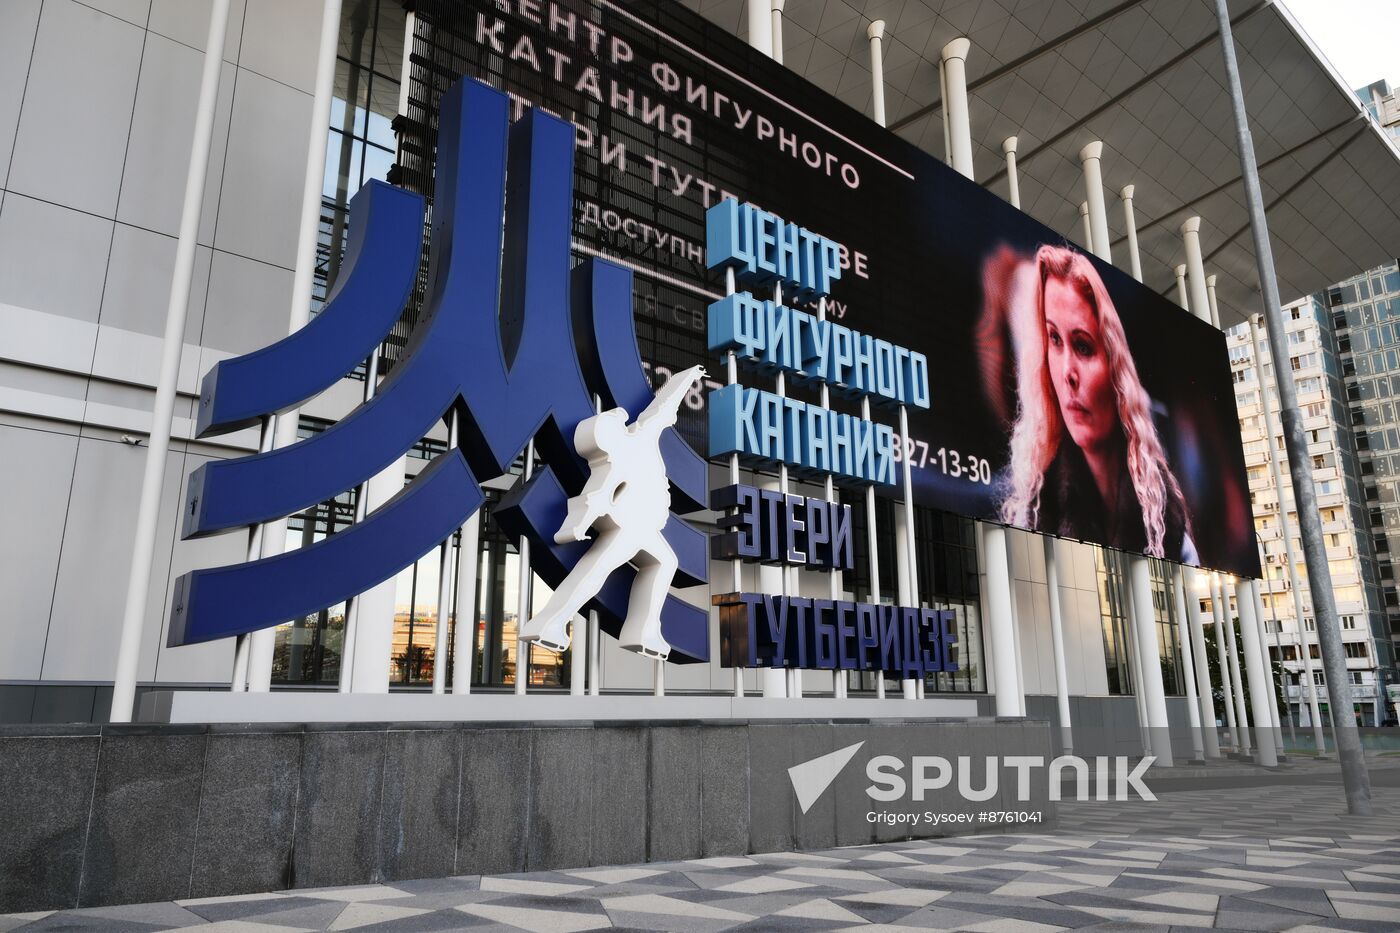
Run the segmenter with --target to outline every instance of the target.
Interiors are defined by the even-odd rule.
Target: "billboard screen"
[[[416,3],[408,118],[399,182],[430,194],[437,99],[459,75],[470,75],[510,92],[519,111],[540,106],[577,126],[575,254],[610,258],[634,269],[635,311],[642,354],[662,377],[706,358],[706,309],[723,295],[723,281],[705,268],[705,211],[725,197],[753,203],[841,244],[843,271],[826,309],[834,322],[928,355],[930,406],[909,409],[909,438],[899,448],[911,460],[915,500],[921,505],[1248,576],[1259,574],[1225,338],[1215,330],[917,148],[672,0],[471,0]],[[697,450],[707,450],[705,392],[688,397],[679,427]],[[787,50],[794,67],[822,51],[809,42]],[[876,405],[872,420],[897,427],[898,412]],[[814,403],[816,393],[797,386],[789,393]],[[856,402],[833,397],[832,407],[855,411]]]

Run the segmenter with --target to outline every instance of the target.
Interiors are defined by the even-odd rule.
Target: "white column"
[[[583,616],[579,615],[570,623],[571,642],[570,647],[570,695],[581,696],[586,694],[588,660],[590,648],[588,626]]]
[[[1090,248],[1095,255],[1106,262],[1112,262],[1105,198],[1104,198],[1101,160],[1103,145],[1101,141],[1092,141],[1080,151],[1086,189],[1086,202],[1088,209],[1090,236]]]
[[[1073,736],[1065,657],[1061,592],[1059,586],[1055,538],[1049,535],[1041,535],[1043,547],[1049,603],[1053,654],[1055,667],[1057,704],[1061,738],[1062,754],[1069,755],[1073,753]]]
[[[771,57],[773,53],[772,36],[772,13],[771,0],[747,0],[748,41],[750,46]]]
[[[1177,282],[1177,290],[1178,304],[1184,309],[1194,312],[1190,305],[1190,300],[1187,282],[1187,266],[1183,264],[1176,267],[1175,271]]]
[[[1125,602],[1125,633],[1128,641],[1127,652],[1137,719],[1139,723],[1142,752],[1144,756],[1151,754],[1152,749],[1145,698],[1145,689],[1143,685],[1141,639],[1136,626],[1135,600],[1131,580],[1131,570],[1123,578]]]
[[[771,54],[775,61],[782,65],[783,62],[782,13],[786,0],[771,0],[772,5],[771,16]]]
[[[341,0],[325,0],[318,47],[317,67],[309,129],[309,139],[297,242],[298,246],[289,313],[288,333],[294,333],[306,325],[309,319],[319,240],[326,153],[341,17]],[[249,668],[249,690],[268,691],[276,636],[274,627],[252,633]],[[294,409],[277,415],[273,447],[280,448],[296,443],[300,411]],[[283,553],[285,545],[285,518],[269,524],[262,541],[262,557]]]
[[[1226,614],[1222,605],[1222,587],[1218,576],[1212,572],[1209,576],[1218,670],[1220,675],[1225,721],[1231,737],[1231,744],[1238,749],[1240,745],[1239,730],[1237,726],[1233,691],[1231,682],[1229,658],[1224,633]]]
[[[453,659],[453,693],[461,695],[470,693],[478,622],[477,601],[477,582],[480,563],[480,509],[471,515],[461,528],[461,540],[458,551],[456,595],[454,619],[455,631]]]
[[[1275,730],[1276,743],[1282,752],[1282,724],[1277,702],[1280,683],[1274,680],[1272,661],[1268,652],[1268,642],[1265,630],[1265,616],[1262,601],[1260,581],[1255,581],[1252,587],[1255,616],[1264,659],[1265,670],[1270,688],[1268,692],[1272,726]],[[1282,671],[1282,655],[1280,646],[1280,668]],[[1276,648],[1278,640],[1276,636]]]
[[[1187,219],[1180,228],[1185,247],[1189,294],[1189,307],[1201,320],[1210,321],[1210,304],[1207,289],[1200,235],[1201,219],[1198,215]]]
[[[1255,732],[1254,736],[1259,765],[1274,768],[1278,763],[1268,695],[1272,688],[1259,632],[1255,607],[1254,580],[1239,580],[1235,586],[1240,617],[1240,632],[1243,646]]]
[[[1093,236],[1092,225],[1089,214],[1089,206],[1087,202],[1081,202],[1080,209],[1080,214],[1082,227],[1082,231],[1081,235],[1084,249],[1090,252],[1093,252]]]
[[[1201,761],[1205,758],[1194,660],[1192,656],[1192,647],[1183,569],[1181,565],[1177,565],[1173,589],[1175,596],[1175,613],[1177,620],[1177,629],[1182,661],[1181,677],[1185,684],[1188,702],[1188,719],[1192,734],[1193,761]]]
[[[870,57],[872,80],[872,115],[875,122],[882,127],[886,126],[885,96],[882,41],[886,27],[885,20],[874,20],[866,30],[870,45]]]
[[[184,194],[173,275],[168,301],[150,435],[146,452],[116,663],[110,721],[119,723],[132,720],[157,526],[175,405],[197,241],[222,64],[229,5],[228,0],[215,0],[211,12]]]
[[[601,643],[598,616],[596,612],[589,612],[587,626],[587,640],[588,690],[590,696],[600,696],[600,647]]]
[[[1220,753],[1212,683],[1209,675],[1207,651],[1203,630],[1203,619],[1200,607],[1200,582],[1209,578],[1197,575],[1195,568],[1182,565],[1180,569],[1181,577],[1181,588],[1185,599],[1189,633],[1189,641],[1182,644],[1189,645],[1193,660],[1195,691],[1199,705],[1199,717],[1204,756],[1210,758],[1220,758]]]
[[[938,71],[940,100],[944,103],[940,107],[943,125],[944,157],[944,164],[952,166],[952,149],[949,110],[947,104],[947,83],[945,62],[940,58],[937,64]]]
[[[1133,201],[1135,190],[1135,185],[1129,185],[1120,190],[1120,195],[1123,202],[1131,273],[1135,279],[1142,282],[1142,273]]]
[[[1022,657],[1022,641],[1020,629],[1021,616],[1018,603],[1016,566],[1013,532],[1008,528],[1005,537],[1012,625],[1014,636],[1013,642],[1016,680],[1020,687],[1016,694],[1019,707],[1018,716],[1026,716],[1025,681]]]
[[[1220,320],[1216,287],[1217,283],[1217,275],[1208,275],[1206,281],[1211,323],[1218,329],[1222,329]]]
[[[373,693],[387,693],[389,684],[397,583],[396,575],[380,583],[353,599],[353,614],[346,612],[346,635],[354,618],[354,641],[342,655],[340,692]],[[406,476],[406,458],[400,457],[364,485],[362,494],[365,500],[365,514],[381,506],[403,490]]]
[[[1012,612],[1010,590],[1011,585],[1006,542],[1007,532],[1003,526],[983,523],[983,547],[987,578],[984,619],[991,637],[990,659],[995,679],[995,709],[998,716],[1013,717],[1021,715],[1023,686],[1016,674],[1015,649],[1014,639],[1016,635]]]
[[[1011,205],[1019,209],[1021,205],[1019,189],[1019,182],[1016,158],[1018,140],[1017,136],[1012,136],[1003,141],[1003,149],[1006,156],[1007,174],[1009,191],[1008,198]]]
[[[1135,622],[1140,647],[1142,674],[1141,685],[1146,706],[1152,751],[1160,767],[1170,767],[1174,764],[1160,661],[1160,651],[1154,614],[1149,562],[1147,558],[1134,556],[1129,558]]]
[[[966,82],[966,58],[970,49],[970,41],[966,38],[958,38],[947,44],[942,50],[942,57],[945,85],[944,108],[947,114],[951,161],[952,167],[969,179],[974,178],[973,155]]]
[[[916,518],[914,513],[911,458],[905,456],[901,465],[901,480],[902,500],[899,511],[903,512],[903,532],[902,537],[897,533],[897,543],[903,548],[906,558],[902,584],[906,589],[907,606],[920,607],[916,539]],[[918,695],[924,679],[905,678],[902,685],[906,698]],[[899,405],[899,429],[901,438],[910,438],[907,409],[906,405]]]
[[[1225,622],[1224,628],[1232,682],[1235,687],[1234,696],[1236,720],[1239,727],[1240,741],[1247,752],[1252,746],[1252,740],[1249,730],[1249,718],[1244,696],[1245,691],[1243,674],[1239,656],[1239,649],[1230,613],[1229,593],[1224,578],[1221,582],[1222,604]],[[1239,601],[1237,592],[1237,605]]]

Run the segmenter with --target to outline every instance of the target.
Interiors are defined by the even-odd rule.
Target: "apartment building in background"
[[[1374,725],[1387,719],[1384,685],[1396,679],[1386,600],[1394,598],[1394,579],[1387,553],[1380,561],[1372,532],[1373,513],[1364,480],[1363,439],[1352,434],[1344,358],[1328,312],[1317,298],[1306,298],[1284,308],[1289,366],[1287,377],[1294,380],[1306,438],[1346,654],[1352,710],[1362,725]],[[1272,354],[1260,320],[1254,323],[1264,362],[1257,362],[1249,323],[1235,326],[1227,335],[1251,497],[1264,574],[1261,592],[1270,654],[1286,671],[1288,705],[1301,723],[1310,723],[1308,690],[1315,688],[1324,720],[1331,718],[1332,688],[1325,683],[1294,498],[1284,446]],[[1282,511],[1286,509],[1303,609],[1301,629],[1283,537]],[[1283,492],[1274,485],[1268,457],[1277,457]],[[1306,650],[1314,661],[1309,686],[1301,652]],[[1271,408],[1274,433],[1270,436],[1264,406]]]

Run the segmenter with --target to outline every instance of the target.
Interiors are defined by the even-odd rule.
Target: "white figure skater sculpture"
[[[594,543],[545,604],[522,629],[521,638],[559,652],[570,645],[569,623],[616,569],[630,561],[637,571],[619,640],[622,647],[664,661],[671,649],[661,632],[660,613],[678,565],[676,554],[661,534],[670,514],[670,491],[665,465],[659,446],[662,431],[676,423],[679,405],[696,381],[707,374],[702,365],[671,375],[636,421],[627,425],[628,412],[622,408],[610,409],[580,423],[575,432],[575,450],[589,462],[590,476],[580,494],[569,499],[566,518],[554,538],[559,544],[584,540],[594,525],[600,530]]]

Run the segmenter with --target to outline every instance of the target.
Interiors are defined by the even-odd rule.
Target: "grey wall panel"
[[[647,856],[647,826],[637,815],[648,794],[648,759],[649,729],[632,724],[616,724],[609,726],[599,724],[593,732],[591,743],[591,863],[602,865],[626,865],[645,861]]]
[[[300,786],[296,817],[296,843],[293,854],[293,874],[296,887],[315,887],[362,884],[378,880],[377,873],[386,733],[378,730],[354,731],[308,732],[304,738]]]
[[[130,567],[130,550],[146,448],[84,437],[80,440],[62,552],[59,559],[57,584],[42,675],[47,680],[109,681],[113,678],[122,609]],[[182,475],[182,453],[169,453],[163,501],[171,506],[162,510],[157,540],[169,541],[173,532],[176,497]],[[163,583],[153,588],[151,603],[163,598]],[[169,567],[169,550],[167,545],[164,558],[157,558],[157,566]]]
[[[203,53],[159,35],[148,35],[142,60],[116,220],[172,236],[177,235],[181,216],[204,59]],[[235,68],[228,64],[222,68],[204,193],[201,232],[211,231],[217,213],[235,81]]]
[[[233,354],[246,353],[287,336],[293,273],[286,269],[216,250],[212,263],[209,293],[202,336],[203,345]]]
[[[696,858],[701,856],[701,793],[702,777],[700,768],[701,726],[681,726],[677,727],[656,727],[651,730],[650,760],[649,764],[650,782],[648,801],[648,860],[674,860]]]
[[[702,728],[699,769],[701,784],[702,855],[706,857],[739,855],[747,852],[748,836],[747,814],[749,810],[748,791],[750,779],[748,729],[741,725],[709,725]]]
[[[148,20],[151,0],[81,0],[85,5],[134,25],[144,27]]]
[[[239,62],[240,66],[309,94],[314,88],[316,60],[320,29],[321,3],[287,3],[283,0],[247,0]]]
[[[4,188],[8,175],[10,160],[37,31],[41,0],[12,0],[0,5],[0,188]]]
[[[526,822],[530,804],[529,783],[520,777],[530,773],[533,748],[532,735],[528,729],[468,729],[464,737],[460,817],[458,827],[457,873],[477,872],[484,873],[518,872],[524,870],[526,843]]]
[[[200,897],[253,893],[291,886],[290,867],[302,739],[300,732],[240,734],[236,733],[210,733],[190,886],[189,896]]]
[[[453,874],[461,784],[460,775],[463,734],[455,729],[390,732],[387,736],[382,795],[379,862],[381,878],[388,881],[409,878],[444,877]]]
[[[206,734],[180,734],[172,730],[138,731],[130,733],[115,731],[102,737],[79,905],[150,902],[185,897],[188,891],[205,760]]]
[[[117,328],[159,338],[164,334],[177,245],[176,238],[118,222],[113,235],[99,322],[102,328]],[[208,249],[199,249],[196,254],[190,297],[185,326],[185,343],[197,343],[201,330],[205,293],[207,288],[211,254]],[[103,341],[99,333],[99,353]]]
[[[42,738],[0,738],[0,785],[6,789],[0,796],[0,849],[0,913],[64,908],[76,905],[100,738],[95,735]],[[64,775],[64,781],[53,781],[53,775]]]
[[[198,51],[203,51],[207,35],[213,0],[152,0],[147,28],[152,32],[171,39]],[[223,56],[225,62],[237,62],[245,11],[245,0],[231,0]]]
[[[0,215],[0,253],[6,260],[0,264],[0,302],[89,322],[98,320],[107,260],[113,234],[113,223],[62,206],[9,192]]]
[[[28,680],[39,679],[52,605],[56,572],[64,528],[62,518],[66,511],[79,440],[73,436],[0,425],[0,516],[0,605],[0,679]]]
[[[54,0],[44,3],[8,181],[9,189],[104,217],[114,216],[134,100],[144,32],[140,27],[68,0]]]
[[[534,746],[528,778],[531,798],[531,813],[526,848],[526,870],[531,871],[578,866],[589,861],[594,774],[592,748],[593,729],[589,728],[539,729],[533,733]]]
[[[305,169],[311,104],[310,95],[246,70],[240,70],[234,96],[215,247],[236,254],[291,269],[295,261],[297,229]]]

